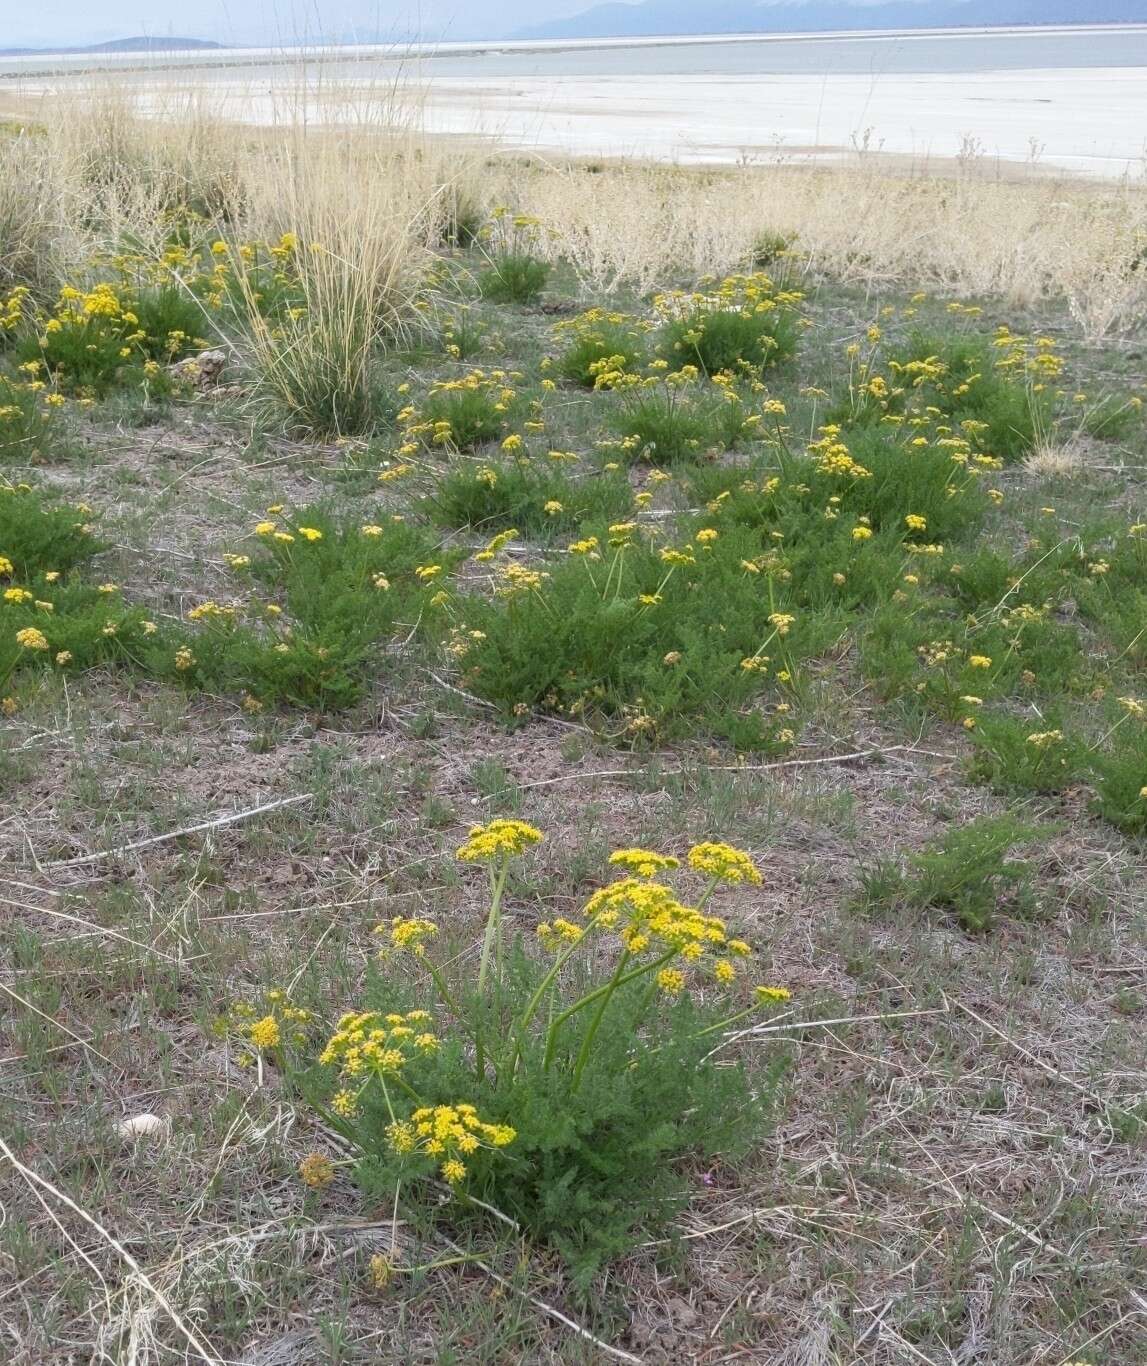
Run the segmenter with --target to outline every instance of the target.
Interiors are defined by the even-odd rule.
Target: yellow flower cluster
[[[471,828],[468,839],[456,852],[456,857],[463,861],[493,861],[520,855],[533,845],[540,843],[545,838],[540,831],[525,822],[514,819],[496,819],[484,825],[477,825]]]
[[[419,957],[425,953],[425,942],[438,934],[438,926],[432,921],[420,918],[394,917],[388,926],[379,926],[375,929],[374,934],[388,936],[390,950],[410,952]]]
[[[221,1032],[236,1031],[239,1037],[261,1052],[281,1046],[286,1040],[299,1045],[306,1040],[306,1028],[314,1018],[309,1010],[291,1005],[284,991],[275,987],[264,994],[260,1004],[244,1001],[236,1002],[231,1008],[229,1017],[218,1022]]]
[[[453,1105],[417,1108],[408,1120],[396,1121],[387,1127],[387,1138],[392,1150],[401,1155],[418,1153],[441,1160],[440,1173],[452,1186],[465,1179],[468,1170],[463,1159],[471,1157],[482,1148],[502,1149],[517,1139],[517,1132],[509,1125],[484,1122],[473,1105],[460,1102]]]
[[[657,882],[634,878],[625,878],[600,889],[589,898],[584,911],[588,920],[603,928],[616,931],[625,949],[632,955],[669,950],[692,962],[698,962],[707,954],[728,946],[725,922],[678,900],[671,889]]]
[[[651,303],[661,319],[670,320],[706,312],[738,312],[746,316],[773,312],[782,308],[792,309],[798,306],[804,297],[800,292],[777,289],[772,279],[764,271],[750,274],[733,274],[718,281],[711,281],[713,288],[691,292],[676,290],[656,295]]]
[[[652,878],[664,871],[675,869],[680,866],[680,861],[675,857],[639,848],[628,848],[614,851],[609,858],[610,865],[624,867],[641,878]]]
[[[320,1064],[337,1066],[343,1080],[364,1082],[371,1077],[397,1076],[411,1059],[434,1052],[439,1046],[438,1035],[424,1027],[433,1021],[426,1010],[415,1010],[406,1013],[352,1012],[343,1015],[320,1057]]]
[[[436,381],[427,389],[426,402],[432,411],[430,416],[413,404],[407,404],[396,416],[403,433],[403,441],[398,450],[400,456],[413,455],[420,445],[452,448],[457,446],[457,434],[452,420],[445,416],[433,417],[434,411],[450,411],[448,404],[458,398],[476,399],[493,415],[506,415],[518,395],[512,384],[521,378],[520,374],[497,369],[490,371],[473,369],[460,378]]]
[[[750,855],[725,843],[707,842],[693,846],[688,852],[688,862],[690,867],[719,881],[734,884],[746,883],[760,886],[762,878]]]

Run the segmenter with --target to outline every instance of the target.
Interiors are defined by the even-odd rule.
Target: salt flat
[[[971,152],[1011,165],[1029,164],[1089,176],[1138,178],[1147,173],[1147,24],[1120,27],[831,35],[763,35],[576,43],[453,45],[404,49],[246,50],[123,56],[117,62],[87,57],[15,59],[0,66],[0,96],[21,103],[109,80],[155,114],[186,95],[207,100],[228,118],[267,125],[304,113],[309,121],[358,121],[365,107],[400,96],[418,97],[431,132],[492,137],[512,146],[582,155],[702,162],[835,160],[861,152],[910,157],[917,163],[943,162]]]
[[[429,126],[452,134],[483,130],[516,145],[549,148],[581,154],[724,162],[781,155],[802,158],[835,157],[860,147],[922,158],[950,158],[971,147],[1009,162],[1030,162],[1102,176],[1141,175],[1147,165],[1147,78],[1139,69],[1078,69],[880,76],[674,76],[488,82],[472,78],[434,78],[427,87]]]

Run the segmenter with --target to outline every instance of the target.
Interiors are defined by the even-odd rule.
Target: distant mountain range
[[[616,3],[598,4],[572,17],[523,28],[513,36],[521,39],[655,36],[730,33],[782,33],[1023,25],[1076,24],[1147,21],[1147,0],[879,0],[875,3],[844,3],[839,0],[715,0],[702,8],[695,0],[647,0],[639,4]]]
[[[209,49],[219,49],[224,45],[216,42],[194,38],[176,37],[160,38],[137,36],[85,46],[50,48],[0,48],[0,56],[99,54],[104,53],[141,53]]]

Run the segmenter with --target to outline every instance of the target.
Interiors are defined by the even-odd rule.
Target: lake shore
[[[0,60],[0,91],[10,109],[32,110],[44,101],[109,85],[155,116],[195,99],[235,122],[273,127],[299,115],[335,126],[360,122],[370,106],[396,100],[419,109],[429,133],[488,138],[510,148],[588,158],[629,158],[682,164],[817,163],[874,155],[930,170],[974,157],[1011,173],[1019,168],[1102,179],[1142,177],[1147,123],[1147,25],[802,34],[757,34],[535,42],[379,45],[359,48],[239,49],[162,54],[77,54]]]

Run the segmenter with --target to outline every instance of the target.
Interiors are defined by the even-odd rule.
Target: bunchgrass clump
[[[270,401],[288,427],[325,436],[368,435],[389,421],[390,413],[379,378],[379,359],[419,328],[432,274],[423,234],[434,191],[419,168],[416,149],[406,145],[398,119],[387,139],[347,139],[325,144],[320,155],[303,155],[289,145],[275,151],[262,171],[268,182],[281,186],[272,218],[281,230],[277,242],[271,232],[257,236],[273,242],[269,267],[239,244],[227,253],[246,351],[262,396]]]

